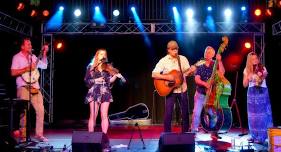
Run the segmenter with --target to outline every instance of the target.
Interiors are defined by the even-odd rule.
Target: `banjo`
[[[28,71],[22,74],[21,76],[23,80],[27,83],[31,84],[37,82],[40,76],[40,72],[39,72],[38,68],[35,69],[31,71]],[[40,60],[41,57],[42,59],[43,53],[43,48],[40,52],[40,53],[36,60],[35,64],[36,68]],[[32,56],[31,57],[32,59]]]

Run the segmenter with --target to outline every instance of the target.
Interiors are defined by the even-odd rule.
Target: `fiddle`
[[[119,71],[116,67],[115,69],[112,64],[107,62],[103,62],[101,66],[101,69],[110,73],[110,75],[115,75],[119,73]]]
[[[254,76],[255,81],[255,85],[258,86],[260,86],[262,84],[264,77],[264,67],[260,62],[259,64],[253,65],[253,70],[254,74],[256,74],[255,78]],[[259,71],[262,75],[258,75]]]

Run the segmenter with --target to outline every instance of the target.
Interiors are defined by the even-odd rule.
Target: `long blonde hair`
[[[88,68],[91,68],[92,70],[98,66],[99,62],[98,63],[99,58],[98,60],[98,54],[103,51],[106,53],[106,57],[105,57],[107,61],[107,53],[106,49],[102,48],[101,48],[97,50],[94,57],[92,59],[88,66]]]
[[[254,52],[250,52],[247,56],[246,67],[245,67],[247,74],[249,74],[254,73],[253,66],[252,56],[257,56],[258,58],[258,55]]]

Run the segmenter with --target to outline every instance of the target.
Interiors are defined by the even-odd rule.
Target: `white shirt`
[[[159,73],[166,74],[173,70],[177,70],[180,71],[179,64],[178,66],[178,61],[177,59],[170,56],[171,55],[167,55],[161,59],[160,60],[156,65],[152,73]],[[183,72],[184,72],[190,68],[189,62],[185,56],[179,55],[180,59],[181,67]],[[181,93],[181,87],[182,85],[182,92],[185,92],[187,89],[186,77],[184,76],[183,84],[173,90],[173,93]]]
[[[256,86],[256,82],[254,77],[258,75],[257,74],[253,74],[251,80],[250,78],[248,87],[252,87]],[[267,88],[266,80],[264,78],[260,86],[261,87]],[[244,69],[243,74],[247,76],[248,74],[246,70],[247,69]],[[267,72],[267,71],[265,67],[264,68],[264,72],[268,73]]]
[[[30,65],[29,62],[31,55],[29,55],[28,59],[20,50],[20,52],[14,55],[12,61],[11,69],[21,69],[26,67]],[[28,85],[23,79],[21,76],[17,76],[16,78],[16,82],[17,88]],[[37,68],[46,69],[47,69],[47,59],[43,59],[45,60],[39,60],[37,67]],[[33,83],[32,86],[33,87],[39,89],[40,87],[38,80],[37,82]],[[35,63],[37,59],[37,57],[36,56],[32,54],[32,63]]]

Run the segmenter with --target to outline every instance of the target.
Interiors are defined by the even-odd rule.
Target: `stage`
[[[141,140],[137,127],[133,126],[111,126],[109,130],[108,134],[110,141],[111,151],[118,152],[133,152],[137,151],[152,152],[158,151],[158,144],[160,136],[163,130],[163,125],[151,125],[149,126],[139,126],[144,140],[144,146]],[[215,141],[210,138],[210,133],[205,133],[202,129],[196,134],[195,139],[195,152],[212,151],[239,151],[242,149],[254,149],[254,151],[267,151],[267,144],[264,145],[252,143],[248,143],[247,139],[250,138],[248,134],[241,136],[241,129],[234,128],[225,133],[219,135],[223,138]],[[61,152],[62,151],[66,152],[71,151],[72,147],[72,137],[73,131],[86,131],[84,127],[83,129],[45,129],[45,135],[49,140],[47,143],[31,142],[24,144],[18,144],[16,147],[21,150],[34,151],[57,151]],[[180,127],[174,125],[173,132],[180,132]],[[130,139],[133,129],[135,129],[131,143],[128,149]],[[99,127],[96,131],[100,131]]]

